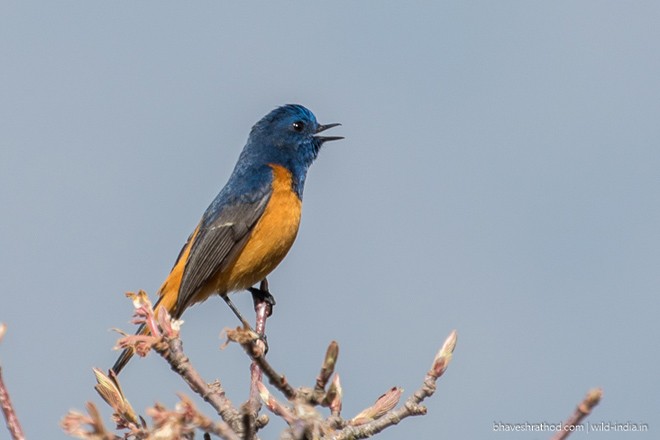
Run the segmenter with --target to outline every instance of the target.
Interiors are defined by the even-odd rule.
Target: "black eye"
[[[305,126],[303,122],[301,121],[297,121],[293,123],[292,126],[295,131],[300,132],[304,129]]]

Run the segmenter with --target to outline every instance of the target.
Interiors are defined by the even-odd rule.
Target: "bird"
[[[285,257],[293,244],[300,225],[303,191],[308,170],[325,142],[343,139],[343,136],[324,136],[319,134],[341,123],[319,124],[312,112],[300,104],[287,104],[274,109],[252,127],[245,145],[227,182],[203,214],[201,219],[183,246],[170,272],[158,291],[159,297],[154,307],[163,306],[174,319],[179,319],[186,309],[193,305],[204,301],[214,294],[220,295],[240,317],[228,296],[232,292],[249,289],[273,271]],[[132,347],[123,351],[112,368],[115,374],[119,373],[135,353]],[[149,331],[142,326],[137,333],[145,334]]]

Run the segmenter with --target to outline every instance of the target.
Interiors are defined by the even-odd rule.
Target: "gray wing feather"
[[[231,206],[224,207],[219,217],[207,225],[202,225],[195,239],[185,267],[177,301],[176,310],[182,313],[193,301],[196,294],[205,282],[222,270],[243,248],[252,230],[262,215],[271,195],[267,193],[260,199],[251,203],[244,202]]]

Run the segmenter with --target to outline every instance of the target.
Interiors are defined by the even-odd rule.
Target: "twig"
[[[328,407],[332,399],[327,399],[327,395],[325,388],[330,378],[334,372],[339,352],[339,347],[337,341],[332,341],[329,345],[326,351],[325,357],[318,376],[317,377],[313,393],[313,398],[316,403],[320,403]]]
[[[331,411],[331,416],[336,419],[339,419],[342,407],[343,391],[340,380],[339,374],[335,374],[332,382],[326,394],[323,404],[328,406]]]
[[[2,377],[2,369],[0,366],[0,402],[7,427],[13,440],[22,440],[25,438],[19,421],[17,417]]]
[[[88,415],[75,411],[69,411],[62,420],[60,424],[63,430],[69,435],[80,439],[107,440],[120,440],[120,437],[116,436],[108,431],[105,427],[99,412],[95,405],[90,401],[86,405]],[[131,429],[132,438],[139,440],[147,438],[149,434],[134,426],[132,427],[136,429]]]
[[[118,347],[123,348],[132,347],[138,352],[146,353],[151,347],[166,360],[173,371],[180,375],[193,391],[199,395],[215,409],[225,423],[229,424],[233,430],[240,435],[242,431],[239,412],[225,395],[218,382],[210,386],[195,369],[184,354],[182,341],[179,336],[180,321],[173,320],[165,308],[161,306],[155,313],[147,294],[140,290],[137,294],[130,293],[126,295],[132,299],[135,308],[134,323],[146,325],[149,329],[150,336],[146,340],[144,336],[136,335],[127,336],[119,340]]]
[[[260,343],[261,339],[255,332],[248,328],[239,327],[235,329],[225,329],[228,341],[239,343],[254,363],[256,363],[264,375],[269,379],[269,383],[284,394],[288,400],[294,400],[297,394],[293,387],[288,382],[285,376],[278,373],[265,358],[265,351],[262,344]]]
[[[290,400],[295,398],[296,392],[292,386],[288,382],[285,376],[278,373],[275,370],[265,358],[263,354],[254,355],[251,348],[254,344],[254,342],[250,344],[249,348],[244,347],[244,348],[253,361],[259,366],[265,376],[269,378],[269,383],[284,394],[286,398]]]
[[[259,427],[257,425],[257,419],[261,406],[259,386],[262,382],[262,373],[258,364],[253,361],[250,367],[250,385],[249,398],[242,408],[244,417],[245,433],[245,438],[251,440],[256,437],[256,433]],[[256,318],[255,330],[258,336],[262,338],[265,336],[267,318],[272,315],[273,304],[265,298],[264,293],[269,294],[268,287],[268,283],[265,278],[260,285],[259,292],[253,291],[252,293]],[[264,341],[261,338],[254,343],[260,345],[259,351],[265,351],[266,347]]]
[[[436,389],[436,382],[442,375],[446,369],[451,359],[456,343],[457,332],[453,330],[444,343],[442,347],[434,359],[431,369],[427,372],[422,386],[411,396],[406,401],[404,405],[396,409],[390,410],[381,417],[370,422],[359,426],[349,426],[339,431],[331,438],[335,440],[360,439],[370,437],[379,432],[389,427],[397,424],[402,420],[407,417],[426,414],[426,408],[420,403],[425,399],[433,395]]]
[[[589,391],[581,403],[576,408],[573,414],[561,425],[569,429],[558,430],[550,440],[564,440],[573,432],[572,428],[580,423],[584,418],[590,414],[592,409],[600,402],[603,392],[601,388],[594,388]]]
[[[258,386],[260,397],[266,405],[268,409],[276,415],[280,417],[287,423],[291,425],[295,423],[296,419],[294,415],[289,408],[283,405],[274,398],[263,383],[259,383]]]
[[[282,435],[282,439],[325,438],[344,440],[370,437],[410,416],[427,414],[422,401],[434,394],[437,380],[443,375],[451,359],[456,343],[456,331],[451,333],[435,357],[421,387],[408,398],[403,405],[397,408],[403,390],[396,386],[377,399],[375,403],[350,420],[340,417],[343,393],[339,377],[334,371],[338,355],[338,344],[333,341],[329,346],[313,388],[303,387],[295,390],[266,360],[265,334],[267,318],[271,315],[274,302],[268,291],[268,285],[264,279],[259,289],[252,289],[256,315],[255,331],[245,321],[243,327],[226,330],[228,341],[239,343],[251,359],[249,397],[239,410],[228,399],[219,383],[207,384],[185,356],[179,333],[180,321],[173,320],[163,307],[154,312],[145,293],[131,294],[136,308],[135,323],[148,326],[150,334],[126,335],[117,343],[120,348],[131,348],[143,356],[152,348],[167,361],[173,371],[183,378],[190,388],[214,408],[223,421],[215,422],[197,411],[191,401],[183,396],[176,410],[170,411],[158,404],[148,411],[154,420],[154,429],[148,429],[145,421],[134,414],[123,394],[115,377],[97,377],[97,390],[115,410],[115,421],[125,420],[123,426],[132,432],[124,434],[137,440],[171,434],[178,438],[193,438],[195,429],[202,429],[205,440],[211,434],[230,440],[256,440],[258,430],[267,424],[268,416],[259,414],[263,405],[289,425]],[[108,432],[96,418],[71,412],[63,423],[68,433],[81,433],[90,439],[99,434],[105,439],[119,439]],[[283,405],[273,397],[263,383],[264,374],[270,383],[288,399],[288,405]],[[331,415],[325,420],[315,406],[329,407]],[[92,431],[84,431],[84,425],[92,427]]]
[[[178,336],[172,338],[164,334],[163,339],[164,344],[156,344],[153,349],[160,354],[169,364],[172,370],[182,377],[192,390],[200,396],[213,407],[223,420],[239,435],[241,435],[242,429],[239,412],[225,395],[223,390],[218,387],[212,387],[206,382],[192,365],[183,353],[182,342]]]
[[[24,440],[25,438],[24,434],[10,399],[10,396],[2,378],[2,369],[0,366],[0,405],[9,431],[13,440]],[[0,324],[0,342],[6,331],[6,328],[5,324]]]
[[[204,431],[205,431],[205,435],[211,433],[212,433],[221,438],[229,440],[242,440],[230,427],[227,423],[220,421],[213,422],[212,420],[208,419],[204,419],[204,424],[200,423],[199,428]]]
[[[197,428],[206,433],[211,433],[221,438],[228,440],[242,440],[227,423],[223,421],[217,421],[215,422],[197,410],[193,402],[183,394],[179,394],[180,401],[176,406],[176,410],[168,410],[164,407],[158,404],[148,410],[149,415],[153,418],[154,424],[154,429],[152,429],[150,438],[194,438],[194,429]]]

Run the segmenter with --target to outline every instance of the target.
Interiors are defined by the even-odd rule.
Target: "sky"
[[[307,176],[301,229],[290,254],[268,279],[278,303],[268,325],[269,361],[296,386],[313,384],[329,341],[336,340],[340,348],[338,367],[344,390],[343,415],[350,419],[392,386],[403,386],[405,399],[418,388],[444,338],[455,328],[459,339],[452,363],[427,403],[429,415],[408,419],[380,434],[379,439],[493,438],[522,439],[550,438],[552,432],[494,433],[493,423],[560,423],[592,387],[603,387],[604,397],[587,422],[648,424],[648,432],[575,433],[571,438],[656,439],[659,431],[660,195],[660,4],[651,1],[457,2],[216,2],[130,1],[96,2],[75,0],[59,2],[4,2],[0,8],[0,308],[0,319],[9,329],[0,347],[0,365],[28,438],[65,439],[57,423],[69,409],[83,409],[86,401],[104,405],[94,391],[92,367],[109,368],[116,358],[114,328],[131,331],[132,306],[123,293],[144,288],[154,298],[184,242],[229,175],[252,125],[273,108],[290,102],[308,106],[322,123],[342,122],[332,133],[346,138],[326,145]],[[247,399],[249,361],[237,345],[220,351],[222,329],[238,325],[222,300],[213,298],[185,312],[182,336],[186,353],[207,381],[219,378],[236,405]],[[120,377],[125,393],[139,413],[157,401],[172,408],[179,392],[193,394],[157,355],[131,361]],[[274,419],[261,438],[275,438],[285,425]],[[240,292],[232,298],[247,313],[252,299]]]

